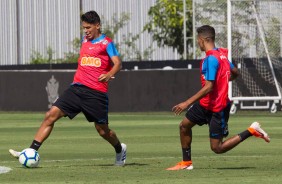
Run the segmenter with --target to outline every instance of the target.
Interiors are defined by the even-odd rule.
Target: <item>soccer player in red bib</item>
[[[266,132],[261,128],[259,123],[257,122],[252,123],[248,129],[230,138],[223,141],[223,138],[228,135],[228,122],[231,103],[228,97],[228,86],[229,82],[236,78],[239,74],[237,69],[227,58],[228,53],[227,49],[219,48],[215,48],[215,32],[214,28],[208,25],[205,25],[197,29],[198,34],[197,39],[200,49],[206,53],[206,57],[201,62],[200,70],[201,74],[200,78],[202,87],[197,93],[185,101],[173,107],[172,110],[177,116],[184,110],[188,108],[188,111],[179,126],[180,130],[180,136],[183,160],[174,166],[166,169],[169,170],[183,170],[181,169],[193,170],[191,155],[192,129],[196,124],[200,126],[208,124],[209,128],[210,146],[213,151],[218,154],[224,153],[230,150],[249,137],[253,135],[257,137],[262,138],[267,142],[270,142],[270,139]]]
[[[121,143],[117,137],[115,132],[108,127],[108,98],[107,94],[108,88],[108,81],[112,79],[121,68],[121,61],[119,57],[119,54],[111,39],[100,32],[101,27],[99,15],[94,11],[89,11],[81,16],[82,25],[85,35],[83,38],[80,52],[80,56],[78,60],[78,67],[74,77],[73,83],[70,86],[56,101],[48,112],[47,112],[43,121],[35,136],[30,148],[38,150],[43,142],[47,139],[51,132],[56,121],[62,117],[67,116],[71,119],[81,112],[85,115],[86,119],[90,122],[94,122],[96,129],[101,137],[102,137],[114,147],[116,154],[116,158],[115,165],[122,166],[125,164],[127,146],[123,143]],[[20,153],[11,149],[9,151],[14,157],[18,158]]]

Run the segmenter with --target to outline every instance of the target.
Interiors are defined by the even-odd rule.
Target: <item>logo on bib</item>
[[[101,60],[100,58],[88,57],[83,57],[82,56],[80,65],[83,66],[89,66],[100,67],[101,65]]]

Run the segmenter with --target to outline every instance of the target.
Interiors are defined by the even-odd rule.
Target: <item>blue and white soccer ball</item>
[[[19,161],[24,167],[31,168],[37,167],[39,164],[40,158],[39,153],[35,150],[31,148],[26,148],[28,149],[25,149],[21,152],[19,157]]]

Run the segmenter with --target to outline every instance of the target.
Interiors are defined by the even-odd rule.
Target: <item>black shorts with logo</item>
[[[77,114],[81,112],[85,115],[86,119],[90,122],[94,122],[100,124],[107,124],[108,122],[108,98],[107,93],[103,93],[92,89],[83,85],[78,85],[74,84],[76,85],[72,85],[66,90],[64,92],[54,103],[55,104],[52,105],[57,107],[61,110],[71,119],[73,119]]]
[[[201,126],[205,124],[209,124],[209,134],[210,138],[218,139],[222,139],[224,137],[228,136],[229,131],[228,130],[228,125],[229,115],[231,104],[229,103],[222,111],[218,112],[213,112],[204,108],[198,102],[193,105],[193,106],[189,108],[186,114],[186,118],[190,120],[192,122]]]

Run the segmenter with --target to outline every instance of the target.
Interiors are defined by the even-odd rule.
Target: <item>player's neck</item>
[[[98,38],[103,34],[101,33],[97,33],[99,34],[95,34],[93,38],[93,39],[90,40],[94,40]]]
[[[215,48],[215,44],[208,44],[210,45],[206,45],[205,50],[205,52],[209,52],[207,51],[212,50]]]

